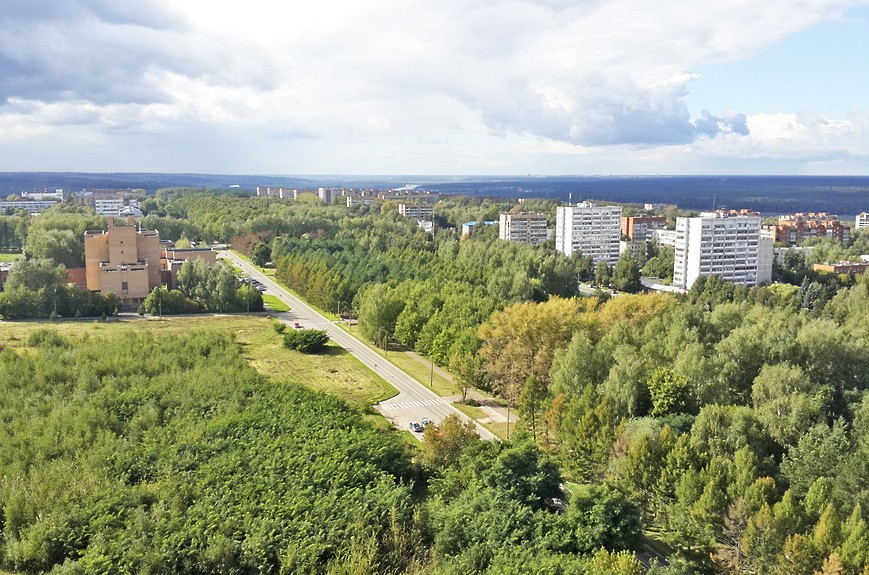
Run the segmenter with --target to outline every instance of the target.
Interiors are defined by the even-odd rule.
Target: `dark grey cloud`
[[[98,104],[121,103],[147,103],[164,101],[165,97],[149,76],[159,70],[183,70],[189,57],[176,49],[186,27],[185,18],[162,3],[147,0],[134,4],[99,0],[62,2],[15,0],[6,0],[3,15],[0,19],[0,101],[16,98],[44,101],[88,101]]]

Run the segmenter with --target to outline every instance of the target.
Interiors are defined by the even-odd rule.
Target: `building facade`
[[[850,227],[838,220],[837,216],[826,213],[799,213],[779,216],[778,224],[762,224],[762,235],[771,239],[776,243],[782,243],[794,246],[804,239],[818,237],[826,237],[842,242],[848,242],[850,238]]]
[[[0,201],[0,215],[7,213],[13,213],[18,210],[24,210],[31,214],[39,214],[50,208],[59,204],[61,202],[50,200],[16,200],[14,201]]]
[[[604,262],[613,266],[618,259],[620,247],[620,230],[622,209],[618,206],[600,206],[586,201],[572,206],[558,206],[556,214],[556,230],[555,234],[556,250],[570,257],[575,252],[580,252],[584,256],[590,256],[596,262]]]
[[[421,203],[417,204],[399,203],[398,208],[399,214],[404,217],[418,219],[416,220],[425,219],[432,219],[434,206],[430,204]]]
[[[525,213],[501,213],[499,219],[499,239],[527,244],[533,246],[537,246],[545,242],[548,238],[549,231],[547,225],[548,218],[545,214]]]
[[[158,232],[154,230],[138,231],[131,218],[126,225],[117,225],[114,219],[110,219],[108,231],[91,231],[85,232],[86,285],[88,290],[116,293],[125,305],[131,305],[143,301],[153,288],[161,285],[161,246]]]
[[[731,213],[719,211],[702,213],[699,217],[677,217],[673,284],[683,289],[689,290],[698,277],[714,275],[735,283],[753,286],[768,280],[758,276],[759,266],[765,274],[768,266],[771,275],[772,257],[771,242],[766,242],[761,255],[760,236],[761,217],[751,215],[731,215]]]
[[[860,275],[866,273],[869,263],[865,262],[855,262],[843,261],[845,262],[825,263],[813,264],[812,269],[816,271],[838,274]]]
[[[652,230],[661,229],[666,228],[666,218],[662,216],[627,216],[621,218],[621,232],[623,236],[627,236],[628,240],[632,242],[644,242],[652,239]]]
[[[869,229],[869,212],[862,212],[856,216],[855,227],[856,230],[865,229]]]

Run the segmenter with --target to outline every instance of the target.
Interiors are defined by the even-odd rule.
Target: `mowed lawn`
[[[241,353],[260,372],[274,379],[296,382],[340,397],[354,407],[363,411],[376,402],[396,395],[396,390],[337,345],[330,343],[324,353],[317,355],[308,355],[287,349],[282,344],[282,337],[273,330],[271,318],[259,316],[177,316],[160,318],[131,318],[100,320],[0,322],[0,348],[25,346],[29,335],[36,330],[46,328],[55,329],[64,337],[73,339],[101,337],[112,337],[117,334],[146,330],[154,333],[179,334],[199,330],[217,331],[233,334],[241,346]]]

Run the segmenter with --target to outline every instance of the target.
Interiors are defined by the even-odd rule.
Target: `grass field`
[[[158,334],[179,334],[201,329],[233,334],[241,346],[243,356],[260,372],[274,379],[296,382],[340,397],[357,409],[366,410],[377,401],[396,395],[396,390],[338,346],[329,343],[325,354],[307,355],[283,348],[281,337],[272,329],[272,320],[266,317],[236,316],[177,316],[163,319],[142,318],[102,321],[0,322],[0,348],[25,346],[29,334],[36,330],[47,327],[57,330],[62,336],[73,339],[85,337],[111,337],[121,333],[146,330]]]
[[[10,262],[23,254],[20,253],[10,253],[0,252],[0,262]],[[3,575],[1,571],[0,575]]]
[[[267,294],[263,294],[263,300],[264,304],[268,306],[272,311],[277,312],[285,312],[290,310],[290,307],[276,296]]]

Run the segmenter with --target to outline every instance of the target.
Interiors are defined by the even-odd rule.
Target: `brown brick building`
[[[151,230],[138,232],[131,217],[126,225],[118,225],[115,220],[110,219],[108,231],[89,231],[85,233],[86,284],[89,290],[116,293],[125,305],[135,304],[145,299],[153,288],[161,285],[161,246],[158,232]]]
[[[772,239],[777,243],[785,243],[794,246],[804,239],[818,237],[825,237],[834,239],[841,242],[848,242],[850,238],[850,227],[838,220],[837,216],[825,213],[796,213],[798,214],[780,216],[777,225],[764,224],[761,231],[762,235]]]

